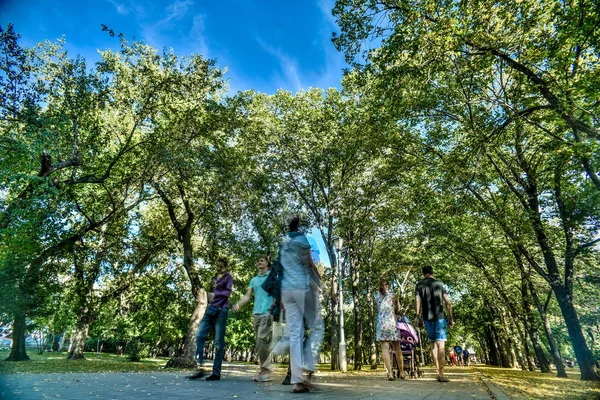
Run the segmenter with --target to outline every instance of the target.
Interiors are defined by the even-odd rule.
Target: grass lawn
[[[581,381],[578,368],[567,368],[568,378],[558,378],[555,372],[548,374],[543,374],[539,372],[534,372],[479,365],[473,368],[482,373],[484,377],[510,397],[514,399],[600,399],[600,382]]]
[[[168,358],[154,358],[144,359],[139,362],[132,362],[127,359],[127,356],[121,356],[113,354],[103,353],[99,355],[93,352],[89,353],[85,353],[85,360],[72,361],[66,360],[66,353],[54,352],[46,352],[42,355],[35,354],[35,351],[27,351],[31,361],[17,362],[0,361],[0,374],[17,373],[53,373],[76,372],[131,372],[158,371],[163,369],[167,362]],[[8,356],[10,351],[0,351],[0,360],[5,360]]]

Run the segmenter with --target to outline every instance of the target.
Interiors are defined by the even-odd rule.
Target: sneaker
[[[205,372],[201,370],[196,373],[192,375],[186,378],[192,380],[199,379],[205,376]]]
[[[220,376],[213,373],[204,380],[208,381],[216,381],[220,380]]]

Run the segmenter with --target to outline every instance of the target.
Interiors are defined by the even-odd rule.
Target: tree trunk
[[[530,309],[526,311],[527,318],[529,321],[529,331],[528,333],[534,349],[537,358],[539,363],[541,372],[546,373],[550,372],[549,363],[540,343],[540,341],[538,329]]]
[[[332,309],[331,318],[331,370],[335,370],[339,369],[339,336],[338,332],[339,328],[339,306],[340,308],[339,300],[338,273],[337,268],[338,260],[335,258],[335,262],[332,266],[331,293],[331,305]]]
[[[598,372],[593,356],[586,343],[578,317],[577,313],[572,303],[572,294],[567,287],[561,281],[558,271],[558,264],[553,251],[549,243],[540,217],[537,188],[533,182],[527,189],[530,206],[530,214],[534,230],[536,234],[537,240],[542,252],[548,273],[545,277],[552,288],[559,304],[580,369],[581,373],[581,380],[600,380],[600,375]],[[565,274],[569,274],[572,269],[572,259],[567,248],[565,256]]]
[[[535,371],[535,363],[534,365],[533,359],[531,355],[531,349],[529,344],[529,340],[526,336],[523,340],[523,344],[525,353],[524,357],[525,357],[527,365],[527,369],[530,371]],[[523,327],[524,331],[528,336],[529,328],[529,327],[526,320],[523,321]]]
[[[30,360],[26,352],[25,343],[25,313],[15,313],[14,317],[13,326],[13,334],[12,332],[13,339],[10,353],[8,357],[5,361],[23,361]]]
[[[541,304],[538,296],[531,282],[529,282],[529,288],[543,323],[544,329],[549,345],[551,354],[557,369],[557,375],[560,377],[567,377],[567,375],[558,346],[550,326],[550,322],[546,312],[546,308],[550,301],[552,292],[549,293],[545,304]]]
[[[540,365],[540,371],[544,373],[550,372],[550,363],[548,362],[548,358],[546,358],[546,354],[542,348],[542,346],[540,343],[540,336],[537,329],[537,326],[535,326],[535,322],[529,325],[530,330],[529,331],[529,337],[533,346],[533,351],[534,351]]]
[[[201,288],[199,296],[197,297],[203,301],[198,301],[189,322],[182,352],[169,360],[165,367],[168,368],[195,368],[196,364],[194,357],[196,350],[196,345],[195,338],[198,327],[207,307],[207,298],[205,290]]]
[[[369,339],[370,345],[370,366],[371,370],[376,370],[378,366],[377,363],[377,350],[375,332],[375,323],[374,321],[375,315],[372,292],[369,285],[367,292],[368,318]]]
[[[359,267],[354,259],[350,259],[350,264],[351,268],[352,290],[353,301],[354,321],[354,370],[362,370],[362,321],[361,312],[360,289],[360,272]]]
[[[517,253],[516,257],[522,272],[522,283],[521,287],[523,311],[524,313],[523,323],[525,331],[531,342],[535,353],[540,365],[542,372],[549,372],[549,367],[548,362],[540,344],[539,338],[539,334],[535,320],[532,311],[527,290],[526,278],[525,271],[522,265],[520,256]],[[531,360],[528,340],[525,339],[525,345],[528,367],[530,371],[535,371],[535,365]]]
[[[527,194],[526,198],[521,198],[524,207],[527,212],[539,246],[541,250],[547,271],[543,271],[529,256],[528,260],[537,272],[549,283],[555,294],[569,333],[569,337],[581,371],[581,380],[600,380],[600,375],[597,369],[593,355],[586,343],[576,311],[572,303],[572,293],[571,288],[575,255],[573,247],[573,234],[569,216],[564,213],[564,207],[560,193],[560,180],[559,169],[555,170],[555,179],[556,201],[559,211],[565,236],[564,271],[564,283],[559,275],[559,266],[553,249],[551,245],[541,216],[538,187],[536,179],[535,168],[531,167],[524,153],[521,141],[522,135],[518,128],[515,147],[521,168],[526,178],[522,186]],[[513,188],[513,183],[505,177],[502,178]]]
[[[78,320],[76,329],[74,333],[71,337],[71,345],[67,357],[68,360],[76,360],[85,359],[84,352],[88,334],[89,328],[91,321],[91,317],[88,310],[84,310],[79,317]]]
[[[511,336],[510,327],[507,322],[504,308],[501,308],[498,313],[500,320],[500,328],[498,334],[503,350],[503,354],[508,360],[511,369],[512,368],[516,367],[517,362],[515,354],[513,348],[513,341]],[[503,357],[503,367],[506,367],[506,363]]]
[[[572,297],[563,286],[559,284],[554,284],[553,289],[556,297],[568,330],[574,352],[575,352],[581,373],[581,380],[600,380],[600,376],[597,369],[593,355],[587,346],[577,314],[572,302]]]
[[[511,351],[511,356],[513,368],[517,368],[519,365],[521,369],[526,370],[526,367],[518,344],[519,342],[518,341],[511,338],[510,337],[508,341]]]
[[[478,341],[480,345],[482,353],[482,356],[484,364],[488,365],[491,364],[489,359],[488,356],[488,349],[486,345],[486,342],[485,337],[483,338],[480,336],[478,339]]]
[[[502,366],[502,363],[499,349],[498,348],[494,330],[493,329],[491,324],[486,330],[486,337],[488,345],[489,351],[489,357],[492,365],[498,366]]]
[[[207,307],[207,298],[206,291],[202,288],[200,278],[193,259],[192,234],[191,226],[195,216],[188,209],[188,217],[185,226],[181,227],[173,216],[170,218],[174,221],[174,225],[178,230],[178,238],[183,246],[184,257],[183,258],[183,266],[186,271],[192,287],[192,293],[196,301],[195,307],[190,319],[187,330],[182,351],[177,354],[167,362],[165,368],[195,368],[196,364],[194,357],[196,350],[195,337],[198,327]]]
[[[504,368],[512,368],[510,356],[510,347],[509,347],[506,339],[502,333],[500,333],[495,329],[493,329],[496,341],[498,344],[498,348],[500,349],[501,365]]]
[[[195,368],[196,364],[194,360],[195,350],[195,336],[197,329],[206,309],[207,303],[206,291],[202,287],[200,277],[194,264],[192,240],[193,226],[196,221],[196,217],[189,203],[185,188],[181,182],[177,182],[177,187],[186,212],[183,217],[184,223],[179,220],[174,205],[167,195],[162,189],[158,183],[154,182],[154,187],[164,203],[167,207],[170,219],[177,233],[177,239],[183,246],[183,266],[190,280],[192,293],[197,302],[189,322],[184,343],[183,350],[179,352],[167,362],[166,367],[187,368]]]

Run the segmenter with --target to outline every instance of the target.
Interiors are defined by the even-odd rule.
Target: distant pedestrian
[[[470,354],[467,348],[464,348],[463,351],[463,365],[465,366],[469,366],[469,358]]]
[[[462,346],[461,346],[458,344],[453,348],[457,356],[458,366],[463,366],[463,351]]]
[[[456,360],[456,352],[455,354],[454,349],[450,349],[450,355],[449,353],[450,361],[452,366],[456,366],[457,365]]]
[[[450,380],[444,375],[445,359],[445,343],[447,339],[446,328],[454,326],[451,304],[442,282],[433,278],[433,268],[430,266],[424,266],[422,270],[424,275],[424,279],[418,282],[416,288],[416,310],[419,326],[425,325],[429,339],[432,343],[432,353],[438,375],[436,379],[440,382],[447,382]],[[444,311],[444,304],[445,302],[448,314],[448,322],[446,322],[446,317]]]
[[[273,305],[273,299],[262,287],[270,273],[270,264],[268,256],[264,255],[257,258],[256,265],[259,273],[250,280],[248,289],[245,295],[233,306],[232,310],[237,313],[242,306],[249,302],[254,293],[253,320],[253,326],[256,340],[255,351],[258,357],[260,365],[260,370],[258,376],[253,379],[256,382],[267,382],[271,380],[272,370],[270,352],[271,340],[273,325],[273,317],[270,312],[270,309]]]
[[[395,355],[399,367],[401,380],[405,378],[404,369],[403,357],[400,345],[401,337],[400,332],[397,328],[396,322],[395,309],[399,309],[397,296],[389,292],[389,286],[387,280],[382,278],[379,284],[379,290],[375,294],[375,301],[378,311],[376,322],[376,339],[381,343],[382,349],[382,355],[387,374],[388,380],[394,380],[393,369],[393,361],[390,357],[390,344],[394,349]]]
[[[285,309],[290,338],[291,383],[294,384],[293,393],[308,392],[312,376],[315,371],[315,358],[319,353],[324,331],[323,321],[321,316],[319,299],[321,282],[319,273],[311,257],[311,247],[306,236],[299,231],[300,219],[297,215],[289,222],[289,231],[285,236],[279,255],[279,260],[283,268],[283,278],[281,282],[281,290],[282,302]],[[304,333],[305,325],[310,332],[308,336],[304,341]],[[303,378],[303,364],[307,371],[307,379]]]
[[[212,374],[205,379],[208,381],[216,381],[221,379],[221,371],[224,354],[224,340],[229,308],[229,300],[233,287],[233,279],[228,271],[228,260],[224,257],[217,259],[217,272],[211,282],[211,290],[208,294],[209,305],[199,325],[196,336],[196,350],[195,359],[199,366],[202,367],[204,359],[204,347],[206,338],[211,331],[214,332],[215,355],[213,365]],[[200,371],[188,378],[190,379],[198,379],[203,377],[207,374],[200,368]]]

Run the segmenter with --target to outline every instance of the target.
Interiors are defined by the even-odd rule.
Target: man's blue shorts
[[[427,332],[430,342],[441,341],[446,341],[447,337],[446,333],[447,325],[446,320],[444,318],[436,320],[425,320],[424,322]]]

